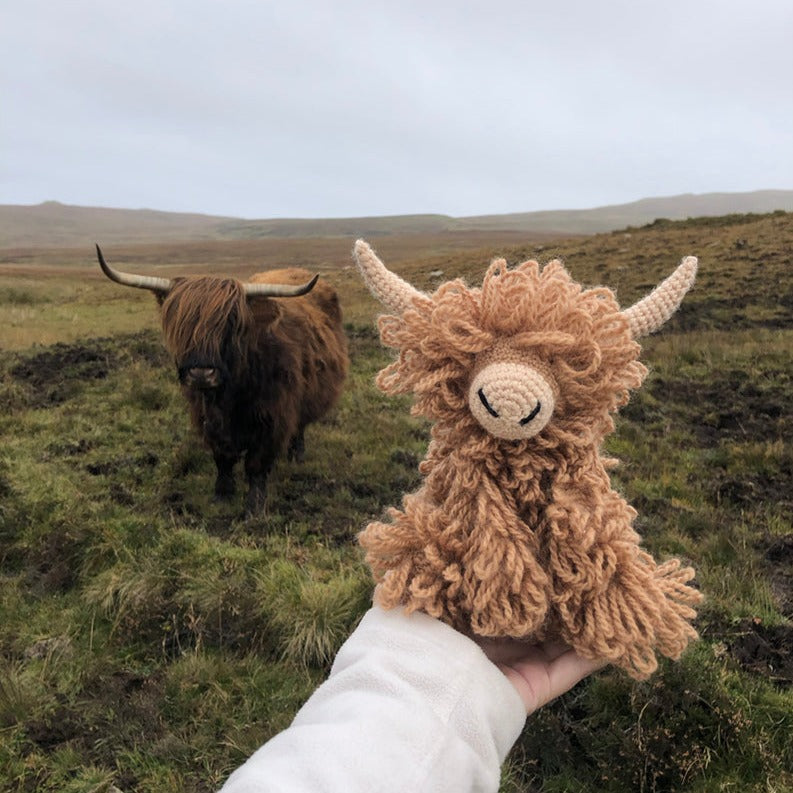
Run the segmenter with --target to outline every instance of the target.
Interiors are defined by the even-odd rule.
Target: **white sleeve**
[[[521,731],[526,718],[525,707],[514,688],[474,642],[445,624],[418,612],[407,617],[401,610],[385,611],[373,606],[340,650],[327,680],[314,692],[287,729],[266,743],[229,777],[221,793],[393,793],[497,792],[501,765]]]

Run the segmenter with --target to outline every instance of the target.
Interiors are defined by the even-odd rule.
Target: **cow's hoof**
[[[234,478],[231,476],[218,476],[215,483],[213,500],[218,501],[228,501],[234,496],[236,488]]]
[[[267,513],[266,496],[265,491],[251,489],[248,493],[245,504],[245,517],[266,517]]]
[[[227,502],[231,500],[235,494],[235,490],[234,487],[216,487],[213,496],[213,500],[217,502]]]
[[[287,451],[287,459],[299,463],[303,463],[305,458],[305,446],[303,434],[301,434],[292,438]]]

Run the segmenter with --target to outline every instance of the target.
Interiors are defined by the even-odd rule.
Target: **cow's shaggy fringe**
[[[696,633],[690,623],[701,594],[687,584],[695,574],[675,561],[659,565],[639,547],[639,538],[631,526],[636,513],[611,487],[607,470],[617,462],[599,455],[600,443],[614,427],[612,415],[646,376],[637,345],[610,289],[582,289],[556,260],[541,268],[531,261],[509,271],[502,259],[491,264],[481,289],[468,287],[459,279],[442,285],[433,296],[419,295],[401,316],[381,316],[379,326],[383,343],[400,351],[398,359],[380,373],[376,382],[386,393],[415,393],[414,412],[434,421],[429,452],[419,467],[426,480],[418,491],[404,497],[402,510],[390,509],[391,523],[371,522],[359,537],[378,583],[375,599],[386,608],[404,605],[408,611],[420,610],[478,636],[563,640],[587,657],[608,659],[641,680],[657,668],[655,651],[676,659]],[[501,358],[519,357],[527,351],[549,369],[558,386],[559,397],[552,420],[538,436],[517,441],[498,439],[484,430],[467,407],[467,391],[479,355],[498,346]]]
[[[177,358],[189,350],[202,349],[210,360],[221,360],[225,358],[222,348],[224,344],[229,346],[227,353],[232,353],[237,360],[245,354],[244,340],[249,336],[253,317],[248,309],[244,289],[241,283],[234,279],[208,278],[192,278],[188,279],[176,279],[162,306],[162,326],[166,348]]]

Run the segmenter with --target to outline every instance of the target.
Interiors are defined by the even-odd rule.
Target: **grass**
[[[343,293],[353,365],[343,398],[331,416],[308,430],[305,463],[279,462],[270,485],[267,518],[243,518],[241,497],[230,505],[212,502],[213,462],[189,430],[184,405],[159,339],[153,299],[101,281],[80,251],[30,252],[0,274],[0,557],[0,789],[12,791],[145,791],[199,793],[212,790],[263,741],[284,727],[327,671],[334,654],[367,608],[372,586],[354,539],[359,530],[419,483],[416,467],[426,448],[427,426],[409,415],[409,400],[386,398],[373,387],[374,374],[389,360],[371,325],[378,310],[349,266],[348,240],[265,242],[140,246],[106,254],[121,267],[158,274],[220,267],[232,273],[251,273],[250,261],[307,265],[307,250]],[[503,770],[502,791],[783,791],[793,789],[793,529],[791,525],[793,399],[793,216],[778,214],[671,223],[586,238],[534,241],[510,236],[505,248],[478,237],[381,238],[377,247],[387,261],[422,289],[459,274],[478,281],[490,257],[564,259],[577,279],[614,285],[623,304],[631,303],[692,251],[702,258],[698,283],[668,327],[643,343],[650,376],[621,414],[607,448],[621,460],[613,481],[638,510],[637,528],[656,557],[681,556],[694,563],[706,600],[697,624],[703,637],[678,663],[664,663],[652,679],[639,685],[613,669],[600,673],[531,719]]]

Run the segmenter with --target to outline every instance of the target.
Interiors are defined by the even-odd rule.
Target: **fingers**
[[[558,654],[550,660],[545,656],[546,648],[537,647],[537,653],[527,655],[520,660],[509,663],[500,663],[499,667],[521,696],[528,715],[567,691],[592,672],[606,665],[606,661],[584,659],[571,649],[567,649]],[[559,650],[556,646],[546,651],[553,653]]]
[[[519,660],[530,659],[542,660],[550,662],[569,650],[571,646],[559,641],[550,641],[538,643],[509,638],[493,639],[476,637],[475,639],[490,660],[497,664],[505,663],[510,664]]]
[[[488,658],[497,665],[516,689],[524,703],[528,714],[566,692],[586,676],[607,664],[605,660],[593,660],[582,658],[569,645],[559,641],[532,643],[510,638],[493,639],[474,637]]]
[[[593,672],[604,667],[608,662],[602,659],[584,659],[573,650],[569,650],[558,657],[548,666],[548,674],[550,685],[547,699],[538,703],[535,707],[539,707],[569,690],[584,678]]]
[[[548,641],[540,644],[539,646],[546,660],[550,662],[553,661],[571,650],[570,645],[559,641]]]

